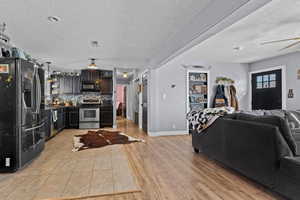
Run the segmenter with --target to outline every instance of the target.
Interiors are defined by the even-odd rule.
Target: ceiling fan
[[[284,42],[291,41],[295,41],[295,42],[279,50],[280,51],[287,49],[288,49],[297,45],[300,44],[300,37],[297,37],[293,38],[286,39],[280,40],[278,40],[266,42],[261,43],[261,45],[265,45],[270,44]]]

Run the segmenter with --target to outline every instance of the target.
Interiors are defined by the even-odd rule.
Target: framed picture
[[[297,74],[297,79],[300,80],[300,69],[298,69]]]
[[[9,64],[0,64],[0,74],[8,74],[9,72]]]

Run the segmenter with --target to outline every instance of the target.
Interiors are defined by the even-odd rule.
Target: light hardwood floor
[[[228,169],[200,154],[193,153],[190,136],[148,137],[131,122],[124,120],[120,120],[117,125],[122,131],[129,135],[145,139],[147,143],[136,143],[124,146],[132,166],[138,178],[138,181],[142,189],[142,193],[138,193],[90,199],[88,200],[268,200],[283,199],[275,195],[270,193],[260,186]]]

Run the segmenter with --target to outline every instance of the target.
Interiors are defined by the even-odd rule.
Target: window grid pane
[[[270,81],[270,88],[276,88],[276,81]]]
[[[263,88],[269,88],[269,83],[270,82],[267,81],[263,82]]]
[[[276,81],[276,74],[270,74],[270,81]]]
[[[257,82],[257,84],[256,88],[258,89],[262,89],[262,82]]]

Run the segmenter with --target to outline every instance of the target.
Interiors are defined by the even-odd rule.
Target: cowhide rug
[[[136,142],[145,142],[144,140],[135,138],[127,135],[118,131],[99,130],[97,131],[88,131],[87,134],[81,135],[76,135],[73,137],[74,147],[72,151],[74,152],[93,148],[98,148],[103,147],[108,145],[121,144],[128,144]]]

